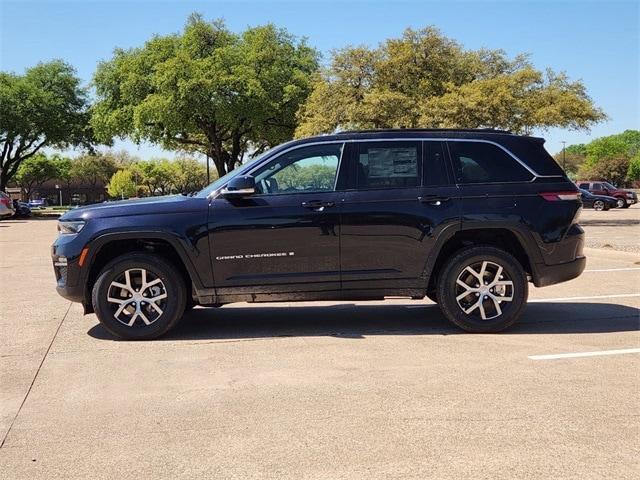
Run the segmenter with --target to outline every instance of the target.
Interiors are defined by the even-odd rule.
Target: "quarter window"
[[[279,194],[333,191],[343,144],[326,144],[299,148],[287,153],[282,154],[255,173],[256,189],[260,194]]]
[[[492,144],[481,142],[472,142],[458,141],[448,143],[458,182],[463,184],[529,181],[533,176],[512,157],[502,149]]]
[[[404,188],[419,186],[420,170],[420,142],[379,142],[372,143],[364,142],[359,144],[357,154],[357,159],[355,176],[357,189]]]

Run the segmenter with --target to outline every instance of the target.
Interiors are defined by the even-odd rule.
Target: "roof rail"
[[[333,133],[336,135],[362,133],[380,133],[403,132],[467,132],[471,133],[476,132],[506,134],[512,134],[512,131],[498,129],[488,128],[465,129],[463,128],[391,128],[387,129],[379,129],[357,130],[350,130],[337,132]]]

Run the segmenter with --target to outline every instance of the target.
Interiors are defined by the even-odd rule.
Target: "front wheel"
[[[616,202],[617,204],[617,208],[626,208],[627,206],[627,204],[624,198],[617,198]]]
[[[104,267],[94,285],[92,292],[92,303],[97,316],[102,325],[112,334],[122,339],[141,340],[156,338],[168,332],[177,323],[184,313],[186,304],[186,288],[180,272],[169,262],[159,256],[147,254],[131,253],[117,258]]]
[[[605,203],[601,200],[596,200],[593,205],[594,210],[599,211],[605,210]]]
[[[501,331],[516,322],[523,312],[528,296],[528,285],[525,271],[520,263],[509,253],[498,248],[487,246],[480,246],[465,249],[456,254],[445,266],[439,278],[437,288],[438,302],[445,316],[453,323],[468,332],[481,333],[489,333]]]

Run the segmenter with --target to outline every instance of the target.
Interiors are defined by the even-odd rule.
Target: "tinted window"
[[[419,185],[420,171],[420,142],[363,142],[358,145],[356,156],[356,185],[358,189],[397,188],[415,187]]]
[[[256,190],[262,194],[280,194],[331,191],[334,189],[335,181],[342,149],[342,144],[328,144],[300,148],[281,155],[253,174],[256,181]]]
[[[458,183],[484,183],[530,181],[533,175],[523,167],[512,157],[506,152],[497,146],[492,144],[481,142],[448,142]]]
[[[439,141],[428,141],[423,144],[425,149],[424,184],[426,186],[436,186],[445,185],[450,184],[447,173],[447,159],[445,154],[446,150],[445,142]]]
[[[581,189],[588,190],[589,186],[589,183],[581,183],[580,185],[579,183],[579,188]]]
[[[594,183],[593,185],[593,189],[596,190],[602,190],[603,188],[602,184],[600,183]]]

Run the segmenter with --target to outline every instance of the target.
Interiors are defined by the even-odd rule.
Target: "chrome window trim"
[[[500,184],[509,183],[530,183],[536,180],[536,178],[559,178],[563,176],[559,175],[541,175],[536,172],[507,148],[500,144],[491,140],[481,139],[454,138],[444,137],[439,138],[403,137],[399,138],[395,137],[388,138],[371,138],[331,140],[311,142],[292,146],[270,157],[266,158],[243,175],[250,175],[261,167],[266,163],[276,159],[282,155],[294,150],[311,146],[331,144],[342,144],[341,153],[333,192],[335,191],[346,144],[360,142],[390,142],[409,141],[414,142],[419,141],[424,142],[428,141],[439,142],[466,142],[485,143],[493,145],[501,149],[511,157],[530,173],[534,177],[528,181],[506,182],[493,182],[467,183],[466,185]],[[227,185],[224,185],[218,190],[209,194],[208,198],[213,199],[217,198],[220,191]]]

